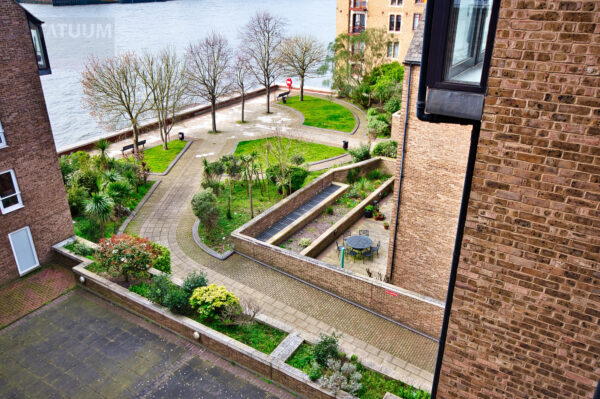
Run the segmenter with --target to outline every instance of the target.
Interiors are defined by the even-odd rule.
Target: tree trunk
[[[213,99],[211,102],[211,107],[212,125],[212,131],[213,133],[217,133],[216,120],[216,101]]]
[[[132,137],[134,149],[134,153],[139,153],[138,142],[139,132],[138,127],[136,123],[135,122],[132,126],[133,135]]]
[[[300,101],[303,101],[304,99],[304,77],[301,77],[300,86]]]
[[[249,193],[250,207],[251,219],[253,219],[254,215],[253,208],[253,204],[252,185],[252,173],[249,173]]]
[[[267,114],[271,113],[270,112],[270,85],[267,84],[266,86],[266,90],[267,108]]]
[[[245,101],[245,94],[243,90],[241,93],[241,122],[244,123],[245,121],[244,117]]]

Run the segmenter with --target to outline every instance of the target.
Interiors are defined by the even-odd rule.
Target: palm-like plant
[[[231,206],[232,190],[233,180],[238,180],[242,167],[239,162],[239,158],[234,155],[224,155],[221,159],[225,172],[228,176],[229,196],[228,201],[228,205],[227,218],[230,219],[232,218],[231,213]]]
[[[103,169],[107,170],[109,166],[108,162],[108,158],[106,154],[106,152],[110,144],[106,139],[102,138],[97,142],[95,146],[100,152],[100,163]]]
[[[248,179],[249,184],[248,188],[249,192],[250,210],[251,216],[251,220],[254,216],[253,203],[253,196],[252,192],[253,180],[254,163],[258,155],[254,150],[251,154],[247,155],[243,155],[241,159],[244,166],[246,175]]]
[[[114,209],[114,202],[105,192],[99,192],[97,193],[92,193],[90,198],[85,202],[85,212],[88,217],[94,220],[99,224],[100,232],[100,236],[104,238],[104,229],[105,225],[112,217]]]

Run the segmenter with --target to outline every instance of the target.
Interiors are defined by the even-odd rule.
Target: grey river
[[[24,4],[26,8],[45,23],[43,27],[53,74],[41,78],[50,119],[57,148],[65,147],[80,141],[95,138],[107,132],[103,127],[99,126],[82,103],[81,72],[87,59],[92,55],[107,57],[129,50],[139,51],[155,50],[171,44],[181,55],[189,43],[201,39],[211,30],[219,31],[228,38],[233,47],[239,46],[238,33],[257,10],[266,10],[287,20],[288,24],[286,33],[311,33],[325,44],[333,40],[335,35],[335,0],[256,0],[252,1],[232,0],[175,0],[166,2],[55,7],[47,5]],[[323,77],[307,81],[307,86],[322,87]]]

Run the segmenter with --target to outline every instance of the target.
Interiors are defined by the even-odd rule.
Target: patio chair
[[[371,261],[373,261],[373,253],[372,249],[368,249],[362,252],[363,264],[365,259],[366,258],[370,258]]]
[[[368,237],[369,235],[369,230],[359,230],[359,235],[366,236]]]
[[[356,261],[356,257],[360,254],[359,252],[352,249],[350,249],[346,251],[346,255],[347,254],[352,257],[354,262]]]
[[[373,246],[370,248],[371,252],[377,253],[376,254],[378,257],[379,255],[380,243],[381,245],[380,241],[378,241],[377,246]]]
[[[344,244],[346,244],[346,239],[351,236],[352,236],[352,233],[350,231],[346,231],[348,232],[343,233],[343,238],[342,236]]]
[[[342,245],[341,247],[336,239],[336,251],[339,259],[341,253],[341,249],[344,247]]]

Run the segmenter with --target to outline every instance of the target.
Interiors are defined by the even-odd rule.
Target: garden
[[[355,207],[391,176],[378,169],[373,170],[367,173],[365,177],[359,177],[359,170],[353,169],[348,172],[347,182],[350,186],[346,192],[342,195],[331,205],[325,208],[323,212],[310,222],[291,236],[283,243],[280,246],[295,252],[301,252],[325,232],[342,217]]]
[[[102,139],[97,146],[100,150],[100,155],[91,155],[86,152],[80,151],[60,157],[59,162],[66,191],[69,205],[74,224],[75,234],[91,241],[98,242],[101,238],[108,237],[116,233],[123,222],[148,191],[154,182],[147,180],[149,170],[143,151],[128,159],[117,159],[108,157],[105,152],[109,144]]]
[[[198,234],[203,243],[215,251],[222,253],[230,249],[230,233],[282,199],[301,188],[324,171],[310,173],[307,169],[307,163],[329,158],[346,153],[343,149],[276,136],[269,138],[240,142],[234,154],[224,156],[219,160],[211,162],[204,160],[204,173],[202,185],[204,190],[196,194],[192,200],[192,208],[199,221]]]
[[[288,97],[286,103],[279,102],[304,114],[304,120],[303,125],[340,131],[349,133],[352,132],[356,124],[354,116],[349,109],[339,104],[329,100],[310,96],[305,96],[302,102],[299,96]]]
[[[319,342],[313,345],[304,342],[293,354],[286,363],[306,373],[312,381],[316,381],[321,387],[336,393],[341,390],[352,394],[361,399],[381,399],[388,392],[406,399],[430,399],[430,393],[413,387],[398,380],[391,379],[377,372],[368,369],[363,366],[354,354],[348,358],[346,354],[341,352],[338,343],[339,335],[333,334],[329,336],[322,334]]]
[[[164,173],[171,163],[179,154],[187,144],[187,141],[179,140],[173,140],[168,143],[168,149],[166,150],[160,145],[149,148],[143,151],[144,153],[144,159],[150,172],[155,173]]]
[[[188,317],[268,355],[284,340],[288,333],[259,322],[255,319],[260,310],[258,303],[251,299],[239,298],[224,287],[210,283],[203,272],[195,272],[187,276],[181,286],[172,283],[169,277],[171,270],[170,252],[167,248],[144,238],[124,234],[105,239],[101,239],[97,249],[91,248],[82,243],[76,241],[63,248],[94,261],[86,269],[131,291],[167,308],[174,313]],[[154,276],[148,271],[151,267],[163,273]]]

